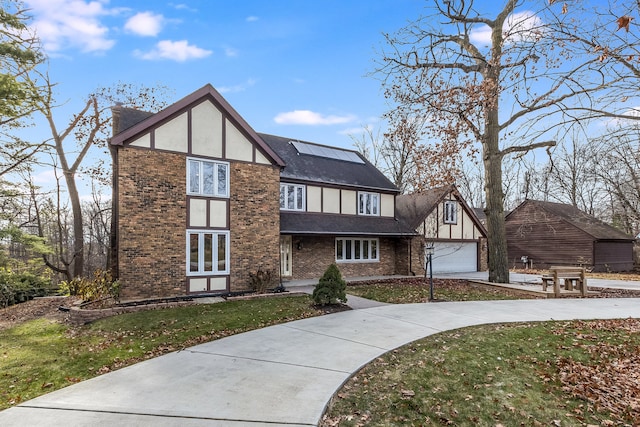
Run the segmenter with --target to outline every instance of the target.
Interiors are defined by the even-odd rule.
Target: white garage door
[[[433,273],[440,273],[467,272],[473,272],[477,271],[477,243],[473,242],[468,242],[464,243],[458,242],[435,242],[433,258]]]

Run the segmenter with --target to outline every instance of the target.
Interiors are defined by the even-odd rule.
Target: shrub
[[[0,307],[5,307],[15,304],[27,301],[34,298],[49,295],[52,291],[51,283],[49,279],[29,272],[23,272],[17,273],[5,268],[0,268]]]
[[[120,283],[116,280],[114,280],[110,271],[96,270],[91,278],[82,277],[78,276],[70,281],[65,281],[60,284],[60,292],[66,295],[78,296],[85,301],[94,301],[107,298],[112,298],[117,302],[119,301],[120,291]]]
[[[251,289],[258,293],[265,293],[268,288],[273,287],[276,281],[276,273],[272,270],[267,270],[265,271],[259,268],[256,273],[249,273],[249,281]]]
[[[312,298],[315,303],[319,305],[337,304],[339,302],[346,303],[347,299],[346,294],[346,283],[343,279],[340,271],[335,263],[332,263],[327,269],[320,279],[318,284],[313,291]]]

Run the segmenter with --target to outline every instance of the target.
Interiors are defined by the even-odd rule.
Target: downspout
[[[107,143],[110,151],[112,162],[112,190],[111,211],[109,260],[107,262],[107,268],[111,273],[114,280],[119,279],[119,258],[118,254],[119,242],[119,235],[118,231],[119,227],[119,197],[118,199],[119,191],[118,178],[119,174],[118,161],[118,147],[112,145],[110,139]],[[112,135],[116,135],[119,131],[121,104],[117,103],[112,109]]]
[[[409,259],[409,272],[411,276],[416,276],[416,273],[413,271],[412,266],[412,242],[413,238],[409,237],[411,238],[406,239],[408,240],[409,251],[408,249]]]

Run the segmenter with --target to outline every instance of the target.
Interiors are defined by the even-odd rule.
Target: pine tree
[[[342,277],[341,273],[336,264],[332,263],[327,269],[320,279],[318,284],[315,288],[312,297],[314,302],[319,305],[323,305],[336,304],[340,302],[346,303],[347,299],[346,294],[346,283]]]

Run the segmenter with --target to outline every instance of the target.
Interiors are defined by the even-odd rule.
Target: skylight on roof
[[[337,148],[322,146],[295,141],[291,141],[291,142],[300,154],[306,154],[315,156],[361,164],[365,163],[357,153]]]

